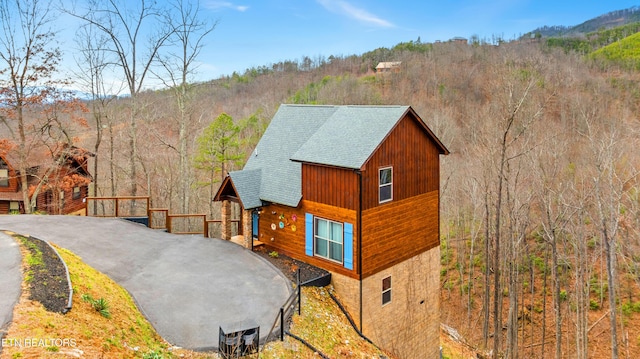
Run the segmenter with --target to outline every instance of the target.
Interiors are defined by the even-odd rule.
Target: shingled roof
[[[302,197],[301,180],[301,162],[312,163],[354,169],[360,169],[393,128],[408,111],[414,111],[408,106],[328,106],[306,105],[281,105],[242,171],[230,172],[230,178],[244,208],[248,209],[260,207],[265,202],[272,202],[294,207],[298,205]],[[437,143],[443,153],[449,152],[423,123],[425,129]]]

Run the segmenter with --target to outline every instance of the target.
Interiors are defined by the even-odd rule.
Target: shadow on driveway
[[[66,216],[8,215],[0,217],[0,229],[9,230],[20,234],[33,236],[70,250],[80,256],[84,262],[109,276],[128,291],[135,299],[139,308],[165,340],[174,345],[195,350],[210,350],[218,348],[218,328],[226,324],[253,319],[260,327],[260,333],[266,336],[282,305],[290,294],[291,284],[275,267],[259,256],[235,244],[222,240],[193,235],[173,235],[119,219]]]

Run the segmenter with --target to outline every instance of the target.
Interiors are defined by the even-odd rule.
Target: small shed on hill
[[[400,67],[402,63],[403,62],[397,61],[393,62],[380,62],[376,67],[376,73],[381,73],[396,72],[400,71]]]

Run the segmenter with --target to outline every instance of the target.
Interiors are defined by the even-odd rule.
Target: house
[[[456,36],[458,37],[454,37],[449,41],[451,42],[461,44],[468,44],[468,40],[467,39],[463,37],[460,37]]]
[[[376,73],[381,73],[396,72],[400,71],[401,62],[397,61],[395,62],[380,62],[376,67]]]
[[[30,165],[27,169],[27,180],[29,197],[36,196],[36,204],[34,210],[51,214],[83,214],[86,206],[85,199],[88,195],[88,186],[92,181],[92,177],[88,171],[88,158],[95,155],[78,147],[65,145],[46,161],[47,156],[39,156],[39,165]],[[19,161],[13,152],[0,153],[0,214],[18,214],[26,212],[19,172],[14,164]],[[30,157],[30,161],[37,161]]]
[[[229,204],[236,201],[242,209],[242,228],[245,246],[250,247],[253,239],[263,242],[268,248],[330,271],[332,275],[332,284],[362,333],[378,345],[404,358],[436,358],[439,354],[439,289],[440,261],[439,238],[439,156],[449,152],[410,106],[335,106],[281,105],[242,171],[231,172],[225,179],[213,200],[222,201],[223,239],[230,238]]]

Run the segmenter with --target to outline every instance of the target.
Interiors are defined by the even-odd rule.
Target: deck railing
[[[116,197],[87,197],[86,215],[98,217],[134,217],[149,216],[150,200],[149,196],[120,196]],[[141,201],[143,205],[138,205]]]
[[[170,214],[168,208],[150,208],[150,197],[146,196],[105,196],[101,197],[87,197],[86,216],[103,217],[127,218],[138,217],[148,217],[148,227],[154,229],[166,229],[168,233],[179,234],[201,234],[205,237],[211,237],[210,232],[210,228],[218,225],[221,227],[222,220],[211,220],[206,218],[206,214]],[[239,219],[234,219],[230,222],[236,227],[232,227],[232,233],[239,233]],[[193,230],[194,227],[199,230]]]

